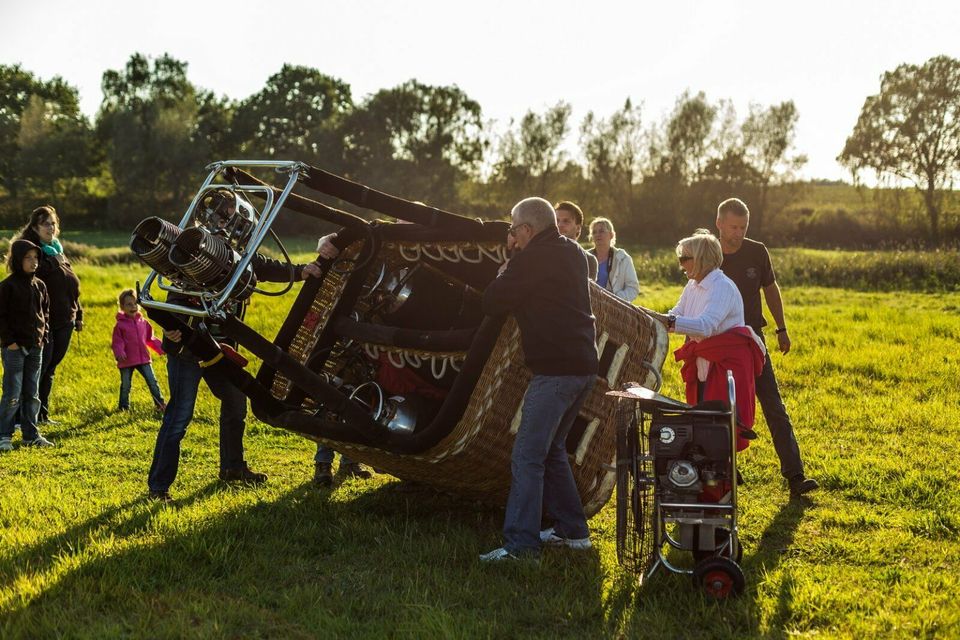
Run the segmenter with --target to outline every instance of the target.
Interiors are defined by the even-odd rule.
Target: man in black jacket
[[[548,201],[538,198],[526,198],[513,207],[507,246],[518,251],[484,292],[483,309],[487,315],[513,314],[518,324],[526,363],[533,375],[523,401],[522,416],[512,453],[512,480],[504,521],[504,546],[480,556],[481,561],[498,561],[527,557],[538,557],[542,544],[566,546],[577,549],[591,548],[585,515],[567,455],[565,442],[573,422],[596,380],[598,364],[594,318],[590,306],[587,262],[579,246],[559,233],[555,211]],[[542,511],[555,522],[553,530],[540,531]]]

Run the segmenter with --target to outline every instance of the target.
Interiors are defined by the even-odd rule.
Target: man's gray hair
[[[535,234],[557,224],[556,213],[551,203],[543,198],[531,197],[522,200],[513,207],[511,215],[515,224],[529,224]]]

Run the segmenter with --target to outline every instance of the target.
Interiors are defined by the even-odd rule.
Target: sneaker
[[[166,504],[170,504],[174,502],[173,498],[168,491],[157,491],[151,490],[148,494],[148,499],[160,502]]]
[[[520,558],[502,547],[501,547],[479,556],[479,560],[482,562],[492,562],[515,561],[519,560]]]
[[[0,451],[13,451],[14,449],[12,439],[8,437],[3,437],[5,438],[0,438]]]
[[[579,539],[563,538],[556,534],[554,528],[550,528],[540,531],[540,539],[543,544],[547,546],[565,546],[571,549],[578,550],[586,550],[592,548],[592,543],[589,537]]]
[[[370,479],[373,475],[370,470],[360,463],[354,462],[340,465],[340,472],[346,476],[362,479]]]
[[[267,475],[250,470],[248,466],[244,465],[243,467],[234,469],[222,469],[219,473],[219,479],[224,482],[231,483],[237,483],[255,486],[264,484],[267,480]]]
[[[314,485],[321,487],[328,487],[332,485],[333,479],[332,469],[330,463],[318,462],[320,463],[315,463],[315,472],[312,480]]]
[[[38,435],[36,438],[30,441],[25,441],[24,444],[28,446],[39,447],[53,447],[56,445],[41,435]]]
[[[802,474],[801,474],[794,477],[789,481],[790,493],[792,497],[799,497],[815,490],[819,488],[819,484],[815,479],[806,477]]]

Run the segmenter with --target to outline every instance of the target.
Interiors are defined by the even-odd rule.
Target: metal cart
[[[738,538],[737,500],[735,383],[732,374],[727,372],[728,402],[708,402],[692,406],[641,387],[632,387],[606,394],[616,397],[618,404],[616,499],[616,537],[618,560],[625,568],[638,574],[642,582],[662,567],[670,572],[691,575],[695,583],[709,597],[720,599],[741,594],[746,581],[739,565],[743,553]],[[671,548],[692,553],[694,562],[693,568],[684,568],[667,558]]]

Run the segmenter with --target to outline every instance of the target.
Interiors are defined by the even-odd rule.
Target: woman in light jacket
[[[632,257],[624,250],[615,246],[616,234],[613,224],[609,219],[600,217],[593,220],[590,225],[589,239],[595,246],[589,251],[597,258],[599,266],[596,280],[599,285],[630,304],[640,293],[638,278]]]

